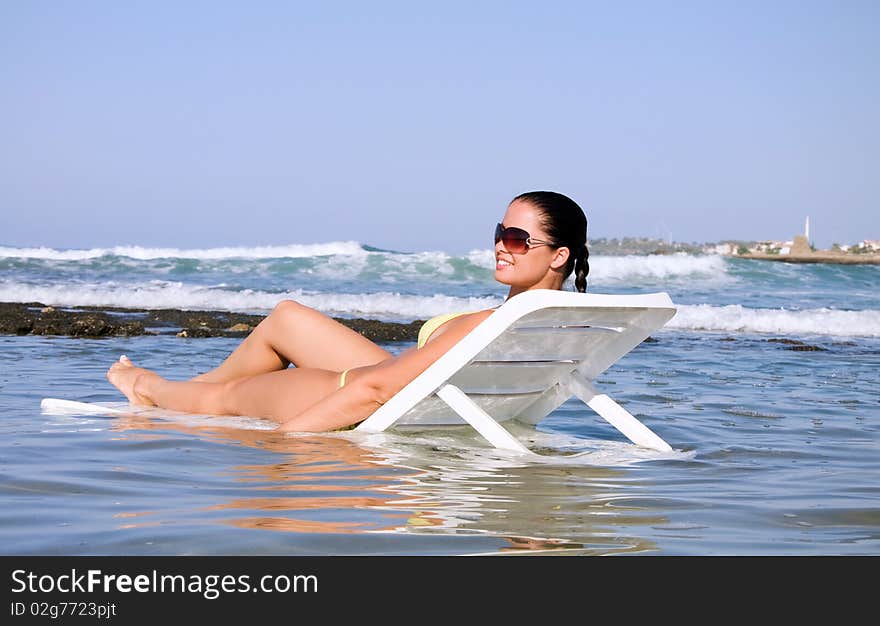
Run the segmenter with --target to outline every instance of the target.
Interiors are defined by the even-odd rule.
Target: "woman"
[[[431,319],[421,328],[418,345],[395,357],[366,338],[317,311],[293,301],[283,301],[273,310],[220,366],[187,382],[171,382],[151,371],[136,367],[125,355],[108,370],[107,377],[133,404],[152,405],[174,410],[197,413],[262,417],[278,421],[280,431],[322,431],[349,427],[358,424],[419,375],[489,315],[493,310],[447,314]],[[574,270],[576,290],[584,292],[589,271],[585,214],[575,202],[560,193],[541,191],[521,194],[511,202],[495,234],[496,280],[510,286],[508,297],[533,289],[561,289],[565,280]]]

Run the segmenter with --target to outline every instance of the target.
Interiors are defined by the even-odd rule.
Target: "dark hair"
[[[589,272],[589,253],[587,245],[587,219],[581,207],[570,198],[560,193],[549,191],[534,191],[520,194],[510,202],[524,201],[538,209],[542,226],[552,240],[554,247],[569,247],[570,254],[564,270],[564,280],[575,270],[575,286],[578,292],[585,292],[587,283],[586,278]]]

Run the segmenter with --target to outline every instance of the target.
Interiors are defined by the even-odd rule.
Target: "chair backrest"
[[[378,424],[395,422],[397,426],[453,425],[465,422],[433,393],[446,383],[455,385],[497,421],[528,415],[525,421],[536,422],[570,396],[564,384],[574,370],[591,381],[673,317],[676,309],[667,294],[625,295],[589,294],[551,290],[531,290],[517,295],[507,301],[445,354],[371,416],[368,421]],[[542,405],[538,413],[529,409]]]

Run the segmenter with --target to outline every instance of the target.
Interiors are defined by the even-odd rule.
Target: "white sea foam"
[[[846,311],[825,308],[802,310],[746,308],[740,305],[717,306],[703,305],[680,305],[674,318],[667,324],[666,328],[689,330],[704,330],[751,333],[770,333],[790,335],[826,335],[848,337],[880,337],[880,311],[874,310]]]
[[[458,297],[439,294],[428,296],[403,294],[387,291],[369,294],[308,292],[300,289],[281,292],[271,292],[256,290],[232,290],[221,285],[201,286],[169,281],[154,280],[142,283],[122,283],[34,285],[0,281],[0,301],[15,302],[39,302],[56,306],[108,306],[138,308],[172,308],[253,312],[267,312],[283,299],[293,299],[329,314],[353,315],[395,320],[425,319],[449,311],[477,310],[495,307],[502,303],[502,297]],[[670,329],[722,331],[740,333],[771,333],[791,335],[813,335],[880,337],[880,310],[848,311],[824,308],[806,310],[749,308],[738,305],[721,306],[703,305],[679,305],[677,315],[665,326]]]
[[[154,280],[141,284],[118,283],[47,285],[30,285],[0,281],[0,301],[15,302],[36,302],[56,306],[104,306],[153,309],[168,308],[239,311],[244,312],[265,312],[271,309],[281,300],[292,299],[327,313],[407,320],[422,319],[450,311],[490,309],[501,304],[503,298],[483,297],[458,297],[439,294],[430,297],[386,292],[367,294],[323,293],[309,293],[300,289],[282,292],[269,292],[251,289],[236,291],[217,286],[188,285],[180,282]]]
[[[337,261],[321,264],[302,271],[324,278],[337,279],[357,275],[367,268],[369,259],[378,259],[369,266],[381,272],[386,281],[403,280],[428,276],[455,276],[453,264],[457,257],[441,251],[428,251],[409,253],[365,250],[360,243],[352,240],[322,243],[243,247],[222,247],[198,249],[156,248],[123,245],[104,248],[72,249],[0,247],[0,258],[28,259],[65,262],[85,261],[107,257],[121,257],[116,261],[128,267],[137,267],[137,262],[159,259],[195,259],[205,261],[279,259],[329,257],[345,257]],[[670,255],[628,256],[595,256],[590,259],[589,284],[593,286],[627,284],[684,279],[716,282],[730,280],[723,257],[711,255],[699,256],[683,254]],[[473,250],[460,258],[490,274],[494,269],[494,251],[488,248]],[[232,271],[229,265],[224,264],[223,271]],[[250,271],[235,265],[238,272]]]
[[[137,246],[117,246],[106,248],[76,249],[64,250],[43,247],[33,248],[0,247],[0,258],[10,258],[60,260],[71,261],[92,259],[107,256],[119,256],[142,260],[165,258],[198,259],[208,259],[212,260],[238,258],[260,259],[267,258],[296,258],[339,255],[362,256],[369,254],[359,243],[352,241],[324,243],[245,247],[224,247],[200,249],[152,248]]]
[[[404,278],[412,278],[423,277],[427,274],[437,274],[448,276],[454,273],[454,269],[451,263],[455,257],[441,251],[427,251],[403,255],[403,254],[388,253],[384,261],[386,267]],[[494,261],[491,266],[494,270]]]
[[[454,257],[440,251],[429,251],[417,253],[380,252],[374,251],[362,256],[349,256],[337,262],[322,263],[307,271],[312,275],[332,280],[338,280],[366,274],[373,276],[380,275],[383,282],[397,282],[420,281],[429,278],[449,278],[456,272],[452,264]]]
[[[668,280],[677,278],[727,280],[725,259],[717,255],[696,256],[680,253],[668,255],[593,256],[589,258],[590,269],[588,280],[591,285],[629,283],[647,280]],[[473,250],[466,256],[472,264],[494,269],[494,251]]]
[[[645,279],[667,280],[682,277],[690,279],[697,278],[720,279],[726,277],[726,265],[723,257],[715,255],[698,256],[682,254],[672,255],[626,256],[598,256],[590,258],[590,269],[589,278],[591,282],[602,284],[629,282]]]

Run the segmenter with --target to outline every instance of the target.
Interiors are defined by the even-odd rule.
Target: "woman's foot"
[[[111,366],[107,373],[107,377],[110,382],[126,396],[130,403],[140,405],[155,406],[155,404],[146,397],[136,392],[135,388],[139,378],[146,375],[151,376],[158,376],[158,375],[143,368],[136,367],[127,356],[123,355],[120,359]]]

